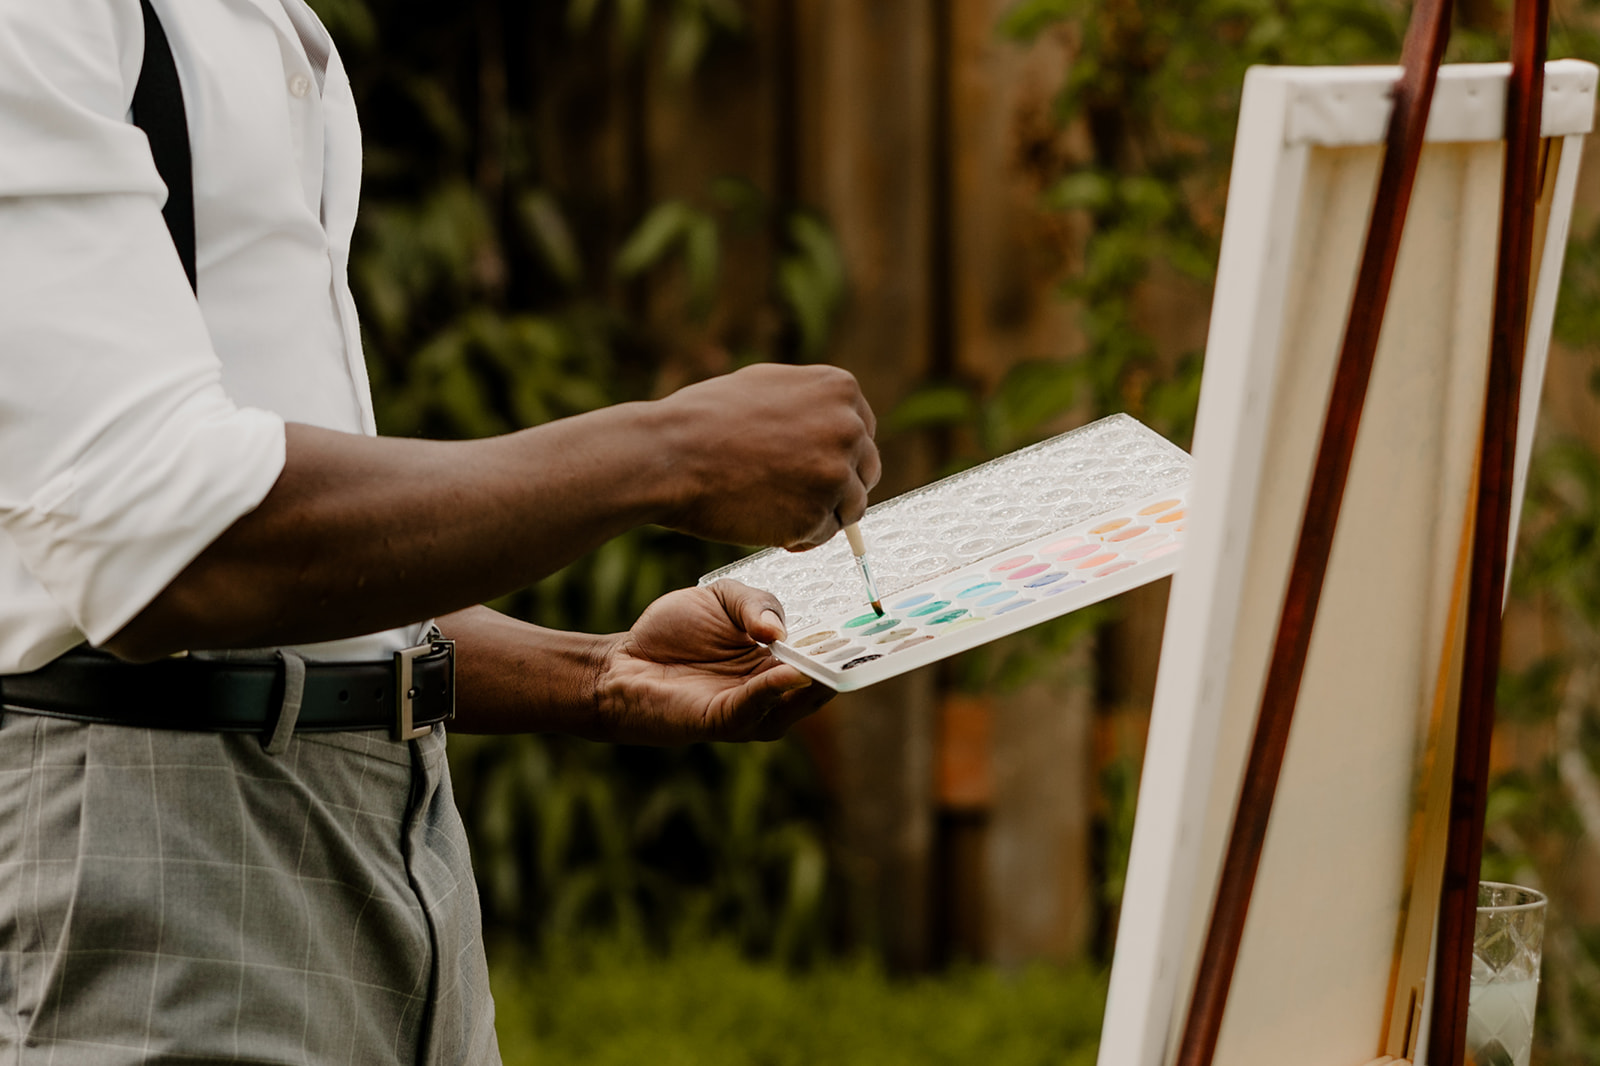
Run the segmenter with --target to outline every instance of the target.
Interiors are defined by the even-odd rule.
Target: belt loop
[[[283,700],[269,735],[264,733],[261,739],[263,749],[267,754],[276,756],[286,751],[297,723],[303,698],[306,673],[305,660],[294,652],[280,649],[276,654],[283,663],[284,681]]]

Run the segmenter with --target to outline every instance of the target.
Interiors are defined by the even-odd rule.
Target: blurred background
[[[1126,410],[1187,447],[1195,407],[1240,85],[1247,65],[1395,62],[1409,8],[1391,0],[311,0],[338,40],[363,112],[367,189],[352,268],[382,431],[442,438],[488,435],[670,390],[752,361],[829,361],[853,370],[880,416],[884,497],[1107,413]],[[1165,582],[832,705],[781,744],[648,751],[542,737],[451,740],[457,792],[474,846],[507,1063],[1091,1063],[1098,1031],[1165,611]],[[1556,1066],[1600,1061],[1600,189],[1600,151],[1585,163],[1507,635],[1485,874],[1543,887],[1553,897],[1536,1061]],[[601,632],[625,628],[648,602],[740,553],[643,528],[495,606],[543,624]],[[1452,60],[1503,58],[1509,2],[1461,0]],[[1555,0],[1551,55],[1600,59],[1600,2]]]

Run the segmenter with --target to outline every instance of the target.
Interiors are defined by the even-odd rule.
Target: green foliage
[[[512,738],[453,737],[451,755],[465,789],[458,784],[458,801],[475,828],[474,851],[485,911],[528,943],[555,952],[574,950],[598,929],[612,929],[632,943],[663,946],[676,940],[726,936],[747,952],[795,963],[813,957],[823,944],[830,867],[814,816],[821,803],[799,751],[789,745],[709,746],[662,752],[523,736]]]
[[[666,24],[666,64],[669,71],[679,77],[688,76],[698,65],[716,33],[736,33],[744,26],[744,13],[738,0],[673,0],[671,12]],[[652,4],[650,0],[609,0],[614,9],[616,36],[628,52],[638,52],[646,39],[651,9],[668,6],[659,2]],[[598,20],[607,0],[568,0],[567,17],[569,28],[577,35],[585,34]]]
[[[1164,285],[1211,283],[1222,225],[1220,212],[1244,72],[1252,64],[1392,62],[1398,51],[1404,12],[1387,0],[1301,0],[1271,4],[1247,0],[1164,0],[1154,3],[1121,0],[1092,4],[1066,0],[1023,0],[1006,12],[1001,31],[1022,42],[1059,29],[1071,30],[1076,53],[1055,103],[1061,125],[1081,130],[1087,149],[1070,158],[1042,192],[1047,207],[1076,216],[1088,225],[1081,265],[1063,291],[1080,309],[1086,349],[1074,358],[1092,415],[1124,409],[1181,438],[1191,430],[1201,362],[1199,352],[1159,353],[1143,324],[1141,297],[1157,271]]]
[[[834,1066],[969,1066],[1089,1066],[1093,1063],[1105,994],[1103,977],[1087,970],[1037,967],[1012,975],[962,969],[936,979],[893,981],[867,959],[830,962],[800,973],[749,961],[730,945],[695,941],[680,943],[665,957],[615,943],[563,958],[532,962],[511,952],[497,953],[493,973],[499,1031],[508,1066],[531,1064],[599,1066],[657,1064],[801,1066],[824,1062]]]
[[[736,48],[745,17],[740,0],[553,0],[430,6],[424,14],[404,0],[312,0],[340,44],[363,115],[367,189],[350,259],[380,429],[387,433],[457,439],[499,434],[651,395],[706,369],[674,367],[669,335],[687,329],[713,351],[733,344],[713,324],[725,247],[735,240],[772,240],[769,319],[781,325],[770,350],[751,350],[742,338],[739,360],[780,357],[782,337],[791,335],[807,358],[820,357],[845,287],[842,261],[826,223],[800,205],[775,202],[745,179],[723,176],[697,195],[626,207],[588,187],[581,163],[583,135],[644,121],[642,112],[614,115],[581,80],[603,69],[619,84],[655,63],[686,78],[717,43]],[[754,953],[801,961],[824,946],[834,876],[821,835],[822,805],[800,749],[788,744],[653,751],[536,737],[486,739],[456,736],[450,752],[489,926],[551,950],[604,929],[640,941],[717,934]],[[595,632],[625,629],[652,599],[738,557],[736,550],[645,527],[636,529],[494,606],[545,626]],[[681,291],[681,306],[645,297]]]
[[[844,299],[846,282],[842,255],[830,229],[819,219],[809,214],[798,213],[790,217],[788,225],[789,246],[779,266],[778,284],[784,301],[799,327],[802,356],[810,361],[821,357],[836,311]]]

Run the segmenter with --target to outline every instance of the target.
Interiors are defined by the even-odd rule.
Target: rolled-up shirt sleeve
[[[274,413],[235,406],[221,387],[221,367],[159,211],[166,197],[142,132],[125,121],[144,41],[137,0],[0,0],[0,528],[29,572],[92,643],[104,642],[130,620],[225,529],[260,503],[275,482],[284,462],[284,421]]]

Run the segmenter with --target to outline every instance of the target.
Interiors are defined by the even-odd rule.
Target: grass
[[[1015,974],[969,967],[939,976],[894,980],[871,962],[832,962],[799,973],[745,959],[729,945],[701,943],[674,950],[665,956],[611,944],[585,952],[581,960],[532,962],[514,951],[494,952],[491,968],[505,1066],[641,1066],[785,1066],[816,1063],[927,1066],[984,1063],[990,1066],[1092,1066],[1107,992],[1103,977],[1089,968],[1032,967]]]
[[[506,1066],[797,1066],[824,1063],[840,1066],[971,1066],[1093,1066],[1104,1000],[1104,976],[1087,968],[1033,967],[1011,975],[984,968],[963,968],[938,976],[894,980],[869,961],[830,962],[800,973],[745,959],[730,945],[701,943],[683,946],[664,956],[611,943],[583,952],[582,957],[534,962],[512,949],[491,954],[501,1048]]]

